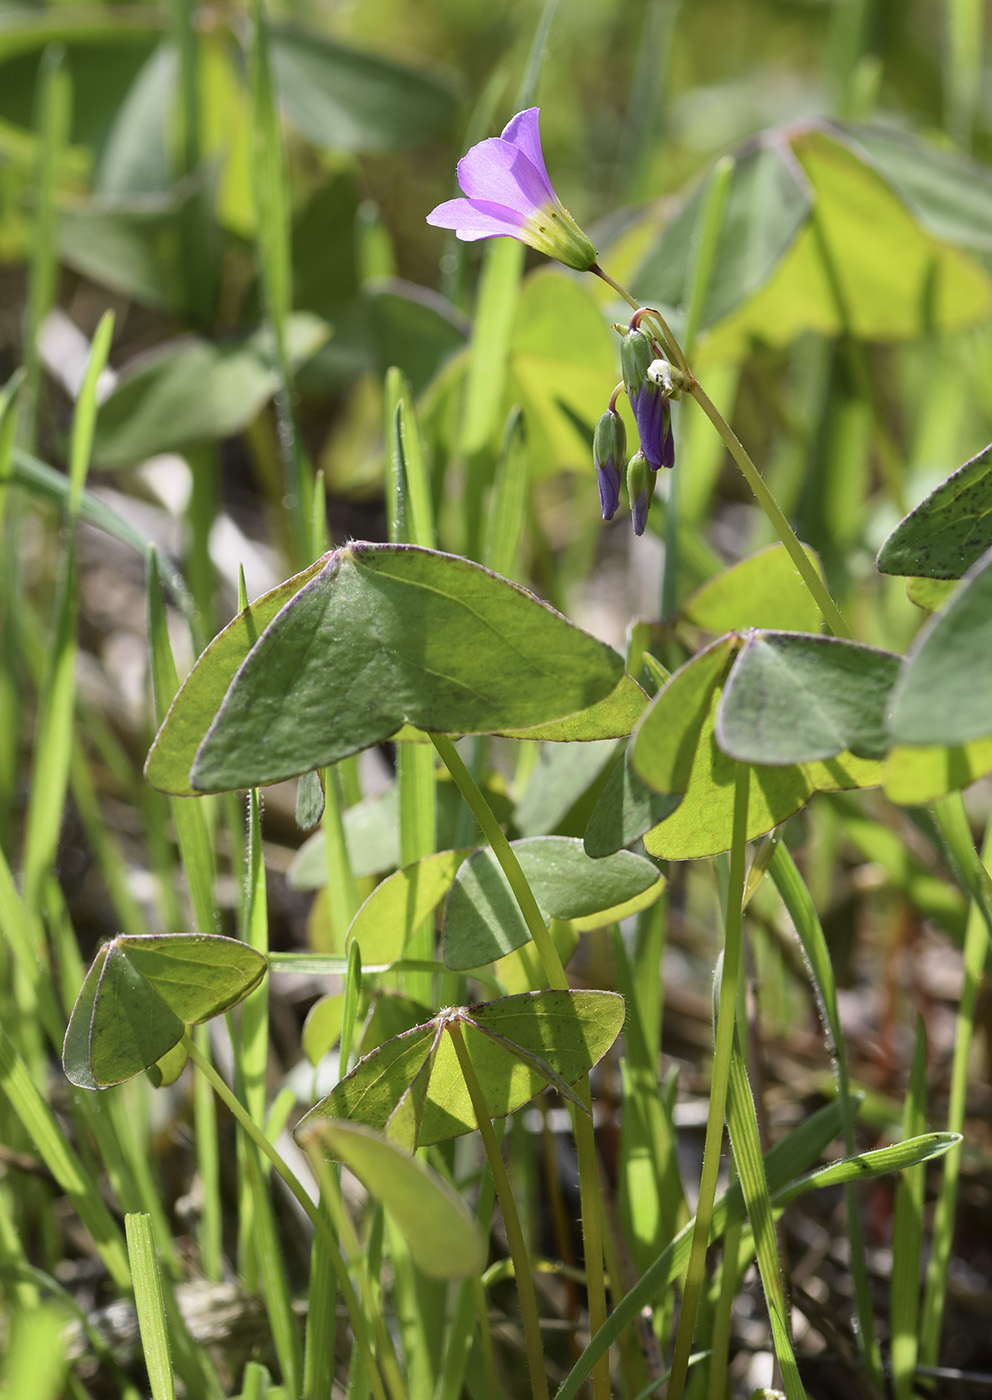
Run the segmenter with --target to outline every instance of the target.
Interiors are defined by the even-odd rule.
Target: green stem
[[[682,1400],[698,1308],[705,1280],[705,1257],[709,1240],[719,1170],[736,1020],[741,961],[749,770],[748,765],[737,765],[731,856],[727,895],[724,948],[722,958],[710,1097],[696,1216],[666,1400]]]
[[[946,1130],[962,1134],[965,1120],[969,1061],[974,1035],[977,997],[984,970],[988,947],[987,906],[980,896],[983,882],[976,879],[972,888],[972,900],[966,926],[963,960],[964,980],[957,1015]],[[943,1173],[933,1221],[932,1244],[919,1327],[919,1363],[934,1367],[938,1360],[953,1236],[961,1153],[949,1153],[942,1166]],[[972,846],[959,794],[956,801],[947,798],[936,808],[941,827],[958,860]],[[987,873],[992,867],[992,820],[987,825],[981,856],[981,865]]]
[[[506,877],[536,946],[548,984],[557,990],[568,990],[568,981],[547,925],[514,851],[483,795],[450,739],[446,735],[432,734],[431,738],[439,755],[478,823]],[[607,1321],[607,1308],[603,1264],[602,1202],[600,1197],[589,1084],[587,1077],[575,1086],[586,1112],[571,1108],[573,1131],[578,1159],[584,1254],[587,1274],[587,1295],[590,1329],[593,1336]],[[594,1400],[610,1400],[608,1360],[605,1356],[593,1374]]]
[[[187,1029],[182,1042],[189,1056],[256,1147],[268,1159],[320,1236],[334,1265],[340,1289],[345,1300],[355,1340],[365,1364],[371,1388],[377,1400],[386,1400],[386,1393],[373,1357],[364,1317],[337,1242],[326,1221],[298,1179],[213,1066],[201,1053]],[[391,1378],[390,1391],[395,1400],[405,1400],[405,1389],[396,1369],[396,1377]],[[383,1357],[383,1364],[387,1374],[396,1367],[395,1357]]]
[[[784,514],[739,439],[696,380],[689,390],[722,438],[784,546],[832,632],[837,636],[847,638],[852,636],[851,630],[826,588],[814,564],[803,548]]]
[[[545,920],[510,843],[452,741],[445,735],[435,733],[430,736],[435,747],[462,796],[472,812],[506,877],[538,951],[544,972],[551,987],[560,990],[568,990],[568,982]]]
[[[528,1253],[509,1178],[492,1125],[485,1099],[477,1079],[463,1035],[460,1021],[452,1018],[447,1027],[471,1100],[491,1170],[502,1214],[515,1274],[534,1400],[549,1400],[549,1396],[537,1305]]]

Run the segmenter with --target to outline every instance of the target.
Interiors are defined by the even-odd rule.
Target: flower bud
[[[643,535],[647,522],[650,503],[653,496],[657,478],[643,452],[638,452],[631,458],[627,468],[627,487],[632,519],[632,525],[635,535]]]
[[[608,521],[614,516],[619,504],[621,474],[626,458],[626,429],[620,414],[613,410],[608,410],[598,420],[594,434],[593,453],[598,482],[603,520]]]
[[[674,393],[671,368],[667,361],[657,355],[655,344],[645,332],[638,328],[627,332],[621,342],[621,363],[625,385],[637,425],[643,453],[653,471],[674,466],[674,440],[672,432],[669,399]]]

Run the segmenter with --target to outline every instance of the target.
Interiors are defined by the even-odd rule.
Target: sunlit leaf
[[[682,616],[689,622],[708,631],[721,634],[747,628],[772,628],[791,631],[816,632],[820,623],[820,611],[783,544],[776,544],[738,562],[705,583],[690,596],[681,610]],[[807,547],[805,552],[819,571],[819,561],[814,551]]]
[[[324,557],[319,570],[300,587],[291,579],[292,595],[232,676],[228,665],[245,630],[236,628],[216,663],[209,648],[184,686],[157,739],[147,773],[152,784],[188,792],[186,773],[177,788],[176,751],[188,756],[189,725],[176,725],[175,715],[204,721],[208,704],[215,710],[202,726],[189,780],[198,791],[217,791],[271,783],[327,764],[390,737],[405,722],[440,732],[489,732],[543,723],[582,710],[608,694],[624,674],[622,658],[523,589],[462,558],[414,547],[354,543]],[[170,753],[167,765],[155,765],[155,752]]]
[[[358,911],[350,927],[348,938],[357,942],[361,951],[363,968],[388,965],[400,958],[409,937],[432,913],[446,896],[461,864],[470,853],[469,849],[437,852],[399,870],[380,883]]]
[[[265,957],[241,941],[218,935],[185,934],[163,935],[120,935],[100,950],[85,979],[67,1028],[62,1064],[70,1081],[88,1089],[118,1084],[160,1061],[182,1038],[186,1024],[205,1022],[243,1000],[261,981],[267,967]]]
[[[443,1012],[429,1022],[393,1039],[366,1057],[298,1124],[296,1135],[305,1134],[315,1121],[325,1118],[347,1118],[383,1131],[422,1071],[423,1106],[419,1118],[418,1144],[424,1146],[472,1131],[478,1124],[447,1026],[457,1020],[491,1117],[502,1117],[523,1105],[550,1082],[534,1061],[541,1061],[566,1084],[575,1084],[606,1052],[621,1029],[624,1017],[623,999],[613,992],[543,990]],[[526,1060],[510,1052],[502,1042],[509,1041],[525,1053]]]
[[[260,635],[285,604],[324,568],[325,560],[321,558],[305,570],[256,599],[217,635],[202,654],[174,701],[149,753],[145,767],[145,777],[152,787],[177,795],[189,796],[195,792],[189,781],[189,774],[199,745],[233,677]]]

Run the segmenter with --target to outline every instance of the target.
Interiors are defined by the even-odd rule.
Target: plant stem
[[[693,381],[690,392],[719,433],[790,556],[808,590],[816,602],[826,623],[836,636],[847,638],[852,636],[851,630],[826,588],[815,566],[803,548],[783,512],[738,438],[697,381]]]
[[[432,741],[460,792],[476,819],[505,875],[531,934],[549,984],[553,989],[568,990],[567,977],[543,916],[513,849],[484,797],[450,739],[445,735],[431,734]],[[584,1255],[586,1266],[590,1332],[594,1335],[607,1321],[606,1293],[603,1272],[603,1240],[601,1206],[588,1077],[574,1087],[587,1111],[581,1112],[571,1106],[572,1123],[578,1159]],[[604,1356],[593,1373],[594,1400],[610,1400],[608,1359]]]
[[[431,740],[465,801],[471,810],[509,883],[539,954],[544,972],[550,987],[561,990],[568,990],[568,981],[546,923],[524,873],[506,836],[452,741],[445,735],[432,733]]]
[[[372,1391],[377,1400],[387,1400],[381,1377],[374,1361],[364,1317],[337,1242],[326,1221],[298,1179],[213,1066],[201,1053],[187,1029],[182,1042],[191,1060],[205,1077],[255,1146],[265,1155],[322,1238],[329,1257],[333,1261],[340,1289],[345,1300],[353,1333],[364,1362]],[[405,1391],[394,1356],[383,1357],[383,1370],[396,1372],[390,1378],[390,1392],[394,1400],[405,1400]]]
[[[976,878],[971,888],[972,900],[968,913],[963,956],[964,981],[957,1014],[946,1129],[960,1134],[964,1131],[970,1054],[974,1036],[977,998],[988,951],[987,907],[981,897],[983,882]],[[934,1366],[938,1360],[954,1227],[961,1153],[950,1153],[942,1165],[942,1177],[934,1215],[931,1250],[919,1326],[919,1364]],[[958,859],[966,858],[971,839],[959,794],[938,804],[938,820],[948,845]],[[980,863],[987,873],[992,867],[992,820],[987,824]]]
[[[662,316],[652,308],[651,316],[658,324],[672,356],[686,379],[685,390],[692,395],[717,430],[791,558],[829,628],[837,637],[852,638],[851,629],[823,583],[815,566],[800,543],[786,517],[735,433],[692,374],[681,346]],[[589,271],[606,282],[635,309],[640,309],[637,301],[598,265],[594,264]]]
[[[524,1332],[533,1400],[548,1400],[549,1394],[539,1324],[539,1318],[528,1253],[509,1178],[492,1125],[485,1099],[478,1081],[458,1020],[450,1020],[447,1027],[471,1100],[489,1163],[502,1213],[514,1270]]]
[[[697,1313],[705,1279],[705,1257],[708,1245],[718,1178],[736,1020],[742,945],[744,872],[750,768],[740,763],[736,773],[733,834],[727,896],[724,945],[720,978],[711,1088],[698,1201],[667,1396],[667,1400],[682,1400]]]

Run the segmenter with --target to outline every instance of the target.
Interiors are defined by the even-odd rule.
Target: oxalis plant
[[[398,373],[389,375],[390,542],[348,542],[250,603],[208,645],[181,687],[174,672],[155,557],[149,575],[150,636],[160,726],[145,767],[148,783],[171,797],[183,857],[194,864],[210,837],[196,796],[248,790],[246,938],[201,933],[119,936],[98,952],[65,1033],[64,1070],[74,1085],[96,1091],[146,1071],[162,1084],[189,1060],[239,1123],[245,1207],[259,1232],[273,1230],[267,1178],[278,1174],[314,1228],[309,1311],[301,1354],[274,1251],[263,1284],[286,1395],[316,1395],[334,1349],[335,1298],[347,1312],[352,1394],[403,1397],[511,1394],[495,1373],[487,1286],[512,1276],[533,1400],[552,1395],[533,1253],[500,1142],[505,1119],[544,1091],[556,1094],[570,1116],[580,1190],[583,1314],[556,1400],[592,1395],[725,1394],[730,1297],[752,1258],[760,1270],[776,1364],[775,1395],[805,1396],[774,1222],[800,1192],[842,1184],[864,1383],[910,1396],[919,1359],[937,1355],[957,1182],[954,1151],[945,1164],[922,1300],[916,1286],[924,1164],[959,1144],[975,997],[992,925],[989,878],[972,844],[959,790],[992,766],[992,460],[989,449],[962,467],[895,528],[878,556],[878,569],[909,578],[911,595],[933,613],[905,656],[857,641],[826,586],[816,555],[800,543],[739,440],[711,402],[662,312],[637,302],[599,264],[596,249],[557,199],[542,158],[537,108],[529,108],[458,163],[462,196],[436,207],[428,221],[469,240],[508,236],[606,283],[633,313],[618,326],[621,378],[595,430],[594,462],[604,520],[613,517],[625,491],[635,534],[643,534],[659,474],[678,470],[672,406],[691,398],[714,425],[781,541],[705,585],[683,610],[705,641],[670,675],[635,628],[625,658],[492,568],[435,549],[431,496],[411,393]],[[881,786],[894,804],[929,804],[971,907],[947,1132],[923,1132],[920,1050],[899,1143],[861,1154],[830,953],[811,898],[778,829],[817,794]],[[724,942],[715,974],[712,1080],[694,1215],[672,1170],[672,1104],[659,1090],[645,1022],[656,966],[623,938],[621,923],[664,897],[668,862],[719,857]],[[765,1153],[748,1075],[742,974],[745,907],[762,879],[772,880],[797,930],[834,1055],[836,1097]],[[506,838],[496,792],[481,780],[480,748],[462,736],[573,746],[613,741],[584,837]],[[300,824],[322,828],[303,853],[349,934],[344,958],[267,953],[257,788],[298,777]],[[294,1127],[313,1179],[278,1146],[263,1090],[267,975],[302,970],[342,974],[344,987],[316,1004],[304,1034],[314,1064],[339,1042],[337,1082]],[[400,867],[360,903],[345,835],[340,777],[355,754],[388,741],[396,745]],[[645,1198],[633,1239],[622,1242],[601,1193],[590,1075],[624,1032],[626,1099]],[[896,1208],[915,1269],[893,1274],[891,1346],[884,1358],[876,1335],[855,1184],[886,1172],[904,1172]],[[565,968],[584,932],[610,927],[619,992],[571,988]],[[151,1254],[136,1217],[127,1237],[144,1329],[166,1315]],[[463,845],[435,850],[439,775],[471,815]],[[199,1026],[242,1005],[229,1077],[216,1069]],[[343,1163],[377,1206],[361,1235],[342,1189]],[[400,993],[372,1015],[356,1059],[356,1028],[370,989],[391,980]],[[145,1340],[149,1366],[167,1394],[172,1363],[160,1343]],[[708,1297],[707,1250],[722,1242],[721,1286]],[[432,1390],[423,1389],[422,1356],[433,1346],[443,1355]],[[508,1260],[488,1263],[497,1203]],[[619,399],[626,395],[640,443],[630,456]],[[485,1169],[453,1145],[472,1133],[481,1139]],[[718,1190],[724,1128],[729,1132],[733,1179]],[[845,1155],[826,1168],[812,1165],[838,1135]],[[464,1381],[475,1340],[486,1374]],[[705,216],[720,224],[719,186]],[[379,1273],[387,1253],[394,1271],[391,1289]]]

